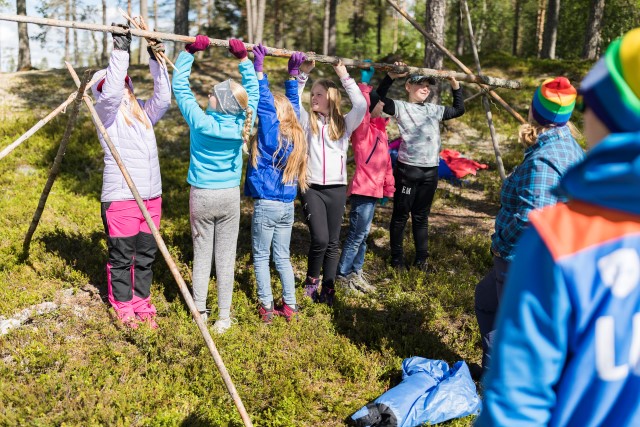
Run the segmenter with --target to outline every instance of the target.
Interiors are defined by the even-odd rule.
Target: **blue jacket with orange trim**
[[[511,265],[503,297],[510,304],[501,304],[497,322],[497,334],[490,367],[484,380],[485,389],[483,411],[476,422],[476,426],[640,426],[640,282],[640,138],[640,133],[612,134],[590,151],[585,160],[568,171],[561,181],[558,192],[568,197],[570,202],[533,212],[530,216],[531,225],[524,234]]]

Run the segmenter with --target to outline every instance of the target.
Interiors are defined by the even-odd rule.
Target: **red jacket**
[[[358,85],[367,102],[367,109],[363,120],[353,133],[351,137],[356,168],[347,193],[378,198],[387,197],[393,197],[395,189],[391,160],[388,150],[388,137],[386,131],[387,119],[381,117],[372,119],[369,112],[371,86],[359,82]]]

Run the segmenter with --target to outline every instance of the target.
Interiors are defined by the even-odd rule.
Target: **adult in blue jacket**
[[[290,78],[285,84],[285,96],[271,93],[267,77],[263,72],[263,62],[268,50],[261,45],[254,47],[254,64],[260,88],[260,100],[258,106],[258,131],[252,142],[245,184],[245,194],[254,198],[254,211],[252,219],[252,249],[259,301],[259,314],[263,322],[270,323],[275,314],[283,315],[288,322],[297,317],[298,312],[295,293],[295,280],[290,258],[289,248],[294,217],[294,202],[299,184],[303,192],[307,187],[307,142],[304,131],[298,120],[300,112],[297,77],[305,55],[295,52],[289,61],[288,68]],[[274,309],[269,263],[271,247],[273,250],[273,259],[281,278],[283,303]]]
[[[640,245],[640,27],[611,43],[604,56],[587,75],[580,88],[584,103],[585,136],[591,149],[585,160],[567,172],[559,184],[558,193],[568,197],[570,201],[530,214],[531,225],[519,243],[507,280],[504,298],[511,302],[501,306],[497,323],[497,331],[490,368],[484,380],[484,406],[476,426],[639,426],[640,419]]]

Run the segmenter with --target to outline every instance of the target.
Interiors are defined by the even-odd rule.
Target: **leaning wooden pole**
[[[70,95],[68,99],[42,119],[15,141],[3,149],[0,153],[0,160],[8,155],[16,148],[32,136],[40,129],[59,114],[65,110],[76,98],[77,92],[75,92]],[[89,82],[86,86],[86,88],[90,88],[93,84],[97,82],[98,78]]]
[[[487,95],[483,94],[482,99],[490,132],[491,137],[497,164],[500,177],[503,182],[506,178],[506,176],[497,139],[497,136],[492,118],[492,114],[490,104]],[[470,15],[467,2],[466,0],[462,0],[461,5],[466,17],[473,56],[475,61],[478,74],[481,74],[481,67],[475,39]]]
[[[76,122],[83,96],[91,75],[91,70],[86,70],[83,76],[83,80],[80,84],[72,107],[64,134],[44,188],[41,194],[38,205],[31,222],[23,243],[23,258],[28,258],[31,239],[38,225],[47,200],[55,180],[59,173],[62,161],[72,132]]]
[[[385,0],[406,19],[428,40],[446,55],[461,69],[466,73],[472,75],[472,71],[445,47],[436,40],[414,19],[402,8],[392,0]],[[518,121],[523,124],[526,123],[525,119],[495,92],[491,90],[487,93]],[[485,85],[473,80],[473,83],[477,83],[484,88],[489,88]],[[464,80],[456,78],[461,81],[470,81],[468,80]]]
[[[178,268],[143,202],[141,197],[116,148],[110,138],[90,98],[86,95],[83,99],[91,114],[94,123],[106,143],[128,186],[149,227],[152,234],[174,278],[178,284],[179,289],[204,339],[224,382],[227,389],[235,404],[245,426],[252,427],[252,422],[234,385],[206,325],[199,312],[183,278],[180,273]],[[71,64],[66,63],[68,69],[77,85],[81,83]]]
[[[458,80],[468,82],[512,89],[518,89],[522,86],[519,81],[485,76],[474,75],[468,69],[463,73],[452,71],[437,70],[426,68],[404,66],[400,67],[383,63],[373,63],[357,60],[332,56],[319,55],[313,52],[306,52],[307,58],[321,63],[336,64],[340,61],[346,66],[365,69],[372,67],[380,71],[408,72],[443,79],[454,77]],[[80,22],[51,19],[19,15],[0,14],[0,20],[31,23],[42,25],[124,34],[128,32],[135,36],[190,43],[195,42],[195,37],[186,36],[167,33],[155,32],[132,28],[127,30],[117,26],[110,26]],[[289,57],[295,52],[290,50],[267,47],[267,55],[281,57]],[[210,46],[221,47],[228,47],[228,40],[210,39]],[[256,45],[244,43],[249,51]]]

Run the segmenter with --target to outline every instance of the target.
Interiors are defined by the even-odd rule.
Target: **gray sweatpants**
[[[240,208],[240,195],[239,186],[226,189],[203,189],[192,186],[190,192],[190,218],[194,251],[193,269],[192,276],[194,300],[199,311],[204,311],[206,307],[206,301],[212,265],[215,259],[216,277],[218,296],[218,318],[229,318],[232,299],[237,242],[239,230]]]

